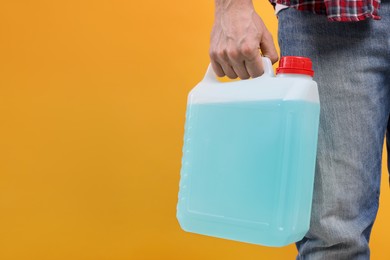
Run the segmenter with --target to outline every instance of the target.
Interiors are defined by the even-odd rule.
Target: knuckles
[[[258,48],[256,45],[245,43],[244,43],[239,46],[236,46],[224,48],[219,49],[217,48],[210,49],[209,54],[210,58],[216,61],[227,61],[225,62],[233,61],[240,62],[241,60],[250,59],[256,58],[259,53]]]
[[[245,43],[240,46],[240,51],[243,56],[247,59],[252,59],[256,57],[259,54],[258,49],[256,46]]]
[[[240,55],[240,51],[239,53],[238,49],[234,48],[228,48],[227,50],[226,48],[226,52],[225,50],[227,56],[230,58],[228,59],[235,60],[239,59]]]
[[[225,60],[225,50],[221,49],[212,49],[214,50],[210,50],[209,55],[211,59],[216,61]]]
[[[209,53],[210,58],[213,60],[217,60],[218,56],[215,50],[210,50]]]

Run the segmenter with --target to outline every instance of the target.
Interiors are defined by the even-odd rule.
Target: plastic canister
[[[270,59],[264,58],[265,72],[260,78],[223,83],[218,81],[210,65],[203,80],[189,93],[187,106],[182,163],[177,210],[177,217],[181,227],[186,231],[216,237],[269,246],[282,246],[298,241],[303,238],[309,228],[312,200],[320,106],[317,85],[313,78],[312,64],[310,58],[291,56],[281,58],[275,77]]]

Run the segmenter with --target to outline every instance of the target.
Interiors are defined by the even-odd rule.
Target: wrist
[[[215,15],[218,16],[221,14],[230,12],[232,11],[237,12],[242,11],[253,10],[254,8],[252,0],[215,0]]]

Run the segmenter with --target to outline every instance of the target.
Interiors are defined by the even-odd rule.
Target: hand
[[[239,78],[243,79],[254,78],[262,75],[264,72],[261,54],[268,57],[274,63],[278,61],[278,57],[271,33],[267,29],[261,18],[254,9],[252,0],[215,0],[216,10],[215,15],[215,19],[211,35],[210,48],[210,55],[212,67],[218,77],[226,76],[232,79]]]

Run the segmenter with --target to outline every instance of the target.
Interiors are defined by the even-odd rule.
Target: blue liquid
[[[319,104],[295,101],[262,101],[259,102],[195,104],[187,107],[178,209],[177,216],[181,226],[186,231],[245,242],[271,246],[282,246],[300,240],[308,230],[309,226],[313,188],[319,113]]]

